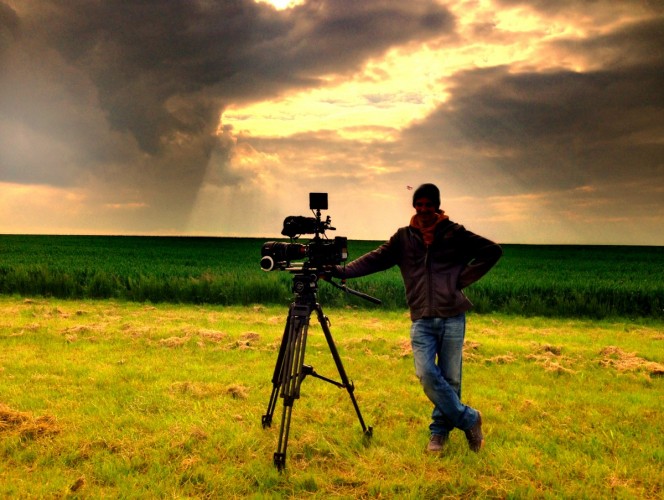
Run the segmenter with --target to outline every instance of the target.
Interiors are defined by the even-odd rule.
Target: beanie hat
[[[423,184],[416,189],[413,195],[413,206],[415,206],[415,201],[421,198],[426,198],[430,200],[438,210],[440,206],[440,193],[438,188],[433,184],[427,183]]]

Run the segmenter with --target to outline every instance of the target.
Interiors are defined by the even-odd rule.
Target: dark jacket
[[[375,250],[360,257],[338,271],[341,277],[348,278],[360,277],[390,268],[395,265],[399,266],[405,285],[407,301],[413,321],[425,317],[452,317],[470,309],[472,304],[461,290],[483,277],[493,267],[502,255],[502,250],[499,245],[465,229],[462,225],[446,220],[437,225],[433,242],[429,247],[426,246],[419,230],[409,226],[400,228],[388,241]]]

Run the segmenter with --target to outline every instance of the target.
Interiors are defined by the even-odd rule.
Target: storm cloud
[[[290,90],[324,85],[322,76],[348,74],[358,69],[367,58],[380,55],[393,46],[425,40],[453,27],[453,19],[446,9],[433,2],[422,2],[406,9],[401,2],[314,1],[284,12],[250,0],[221,2],[179,0],[144,2],[67,0],[61,1],[0,2],[0,55],[4,67],[0,77],[0,180],[15,183],[69,186],[96,184],[96,195],[106,204],[150,207],[144,214],[144,230],[157,229],[162,219],[175,229],[182,229],[212,157],[217,161],[217,183],[236,184],[243,179],[236,173],[223,173],[231,144],[218,130],[220,118],[225,106],[270,98]]]
[[[406,186],[431,181],[439,183],[453,216],[501,241],[662,244],[664,159],[664,10],[660,3],[639,0],[534,2],[497,0],[485,5],[478,2],[310,0],[283,10],[254,0],[141,2],[69,0],[0,0],[0,185],[5,228],[45,232],[254,235],[279,230],[280,219],[306,204],[305,191],[326,190],[345,200],[373,204],[360,219],[352,203],[337,208],[338,226],[348,225],[349,237],[386,238],[410,209]]]
[[[662,212],[664,177],[664,93],[664,38],[664,21],[659,20],[627,25],[607,35],[581,42],[558,41],[552,49],[572,53],[589,61],[603,60],[591,71],[550,70],[545,72],[513,71],[508,66],[461,72],[452,79],[450,99],[424,120],[404,131],[404,141],[414,149],[429,151],[438,158],[438,174],[459,188],[470,179],[476,189],[487,196],[526,195],[530,193],[556,193],[551,199],[562,199],[566,193],[569,204],[583,203],[587,214],[629,223],[630,218],[646,213],[649,220]],[[561,216],[577,207],[560,203],[554,210]],[[656,232],[656,225],[650,224],[650,229]]]

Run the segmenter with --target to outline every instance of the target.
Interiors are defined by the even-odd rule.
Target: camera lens
[[[265,256],[263,257],[262,257],[260,262],[260,266],[263,271],[270,271],[274,270],[275,266],[275,264],[274,259],[270,256]]]

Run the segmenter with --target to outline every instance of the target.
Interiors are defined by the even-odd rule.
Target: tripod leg
[[[264,429],[271,426],[273,415],[275,410],[279,392],[281,385],[281,375],[285,352],[288,346],[291,318],[291,311],[294,306],[293,303],[290,307],[279,352],[272,379],[273,386],[266,413],[262,417],[262,425]]]
[[[293,305],[289,315],[287,339],[284,343],[283,356],[280,372],[280,379],[281,396],[284,400],[284,407],[282,417],[277,451],[274,455],[274,464],[281,471],[285,466],[286,455],[293,405],[300,396],[300,386],[303,379],[306,374],[303,367],[309,321],[311,312],[311,307],[304,305]]]
[[[276,468],[280,471],[285,468],[286,460],[286,451],[293,407],[292,403],[284,407],[282,415],[281,427],[278,448],[273,457],[273,461]]]
[[[325,315],[320,304],[316,304],[317,317],[320,323],[341,379],[343,385],[346,389],[349,395],[364,433],[365,437],[371,437],[373,431],[372,427],[367,427],[362,416],[359,406],[354,395],[354,385],[349,381],[342,362],[333,340],[331,332],[329,328],[329,320]]]

